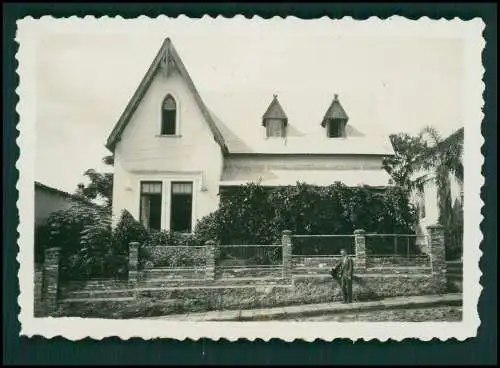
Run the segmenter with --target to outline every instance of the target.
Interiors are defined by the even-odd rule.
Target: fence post
[[[361,229],[354,230],[355,250],[356,258],[356,262],[359,268],[364,271],[366,268],[366,243],[365,230]]]
[[[284,230],[282,233],[282,246],[283,268],[283,278],[288,279],[292,278],[292,232],[289,230]]]
[[[34,316],[36,317],[43,316],[44,313],[43,298],[42,294],[43,292],[42,284],[43,286],[43,264],[35,263],[34,286]]]
[[[129,283],[131,283],[135,285],[137,281],[138,271],[138,257],[139,243],[137,242],[130,242],[129,245],[129,260],[128,275]]]
[[[207,260],[205,272],[205,279],[208,280],[214,280],[215,278],[215,263],[216,243],[210,240],[205,243],[207,255]]]
[[[49,248],[45,250],[45,260],[43,274],[43,296],[45,311],[47,315],[50,315],[57,310],[58,292],[59,274],[60,252],[60,248]]]
[[[439,289],[440,290],[445,290],[446,286],[446,269],[445,248],[444,229],[442,225],[437,224],[435,225],[431,225],[427,227],[430,239],[429,240],[429,246],[431,261],[432,269],[432,273]]]

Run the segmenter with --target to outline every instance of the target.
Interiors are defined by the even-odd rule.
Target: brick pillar
[[[356,258],[356,263],[360,270],[363,271],[366,269],[366,245],[365,230],[359,229],[358,229],[354,231],[355,250]]]
[[[37,317],[42,316],[44,311],[43,302],[42,292],[43,276],[43,264],[39,264],[35,263],[34,286],[34,316]]]
[[[429,235],[429,252],[431,260],[432,269],[432,273],[439,291],[444,291],[446,288],[446,270],[445,247],[444,230],[443,226],[436,224],[438,225],[432,225],[427,227]]]
[[[45,258],[43,274],[43,296],[45,311],[47,315],[50,315],[57,310],[58,289],[59,273],[60,252],[60,248],[49,248],[45,250]]]
[[[129,259],[128,276],[129,282],[130,282],[134,284],[137,282],[138,268],[138,259],[139,243],[137,242],[130,242],[129,245]]]
[[[216,247],[216,243],[213,241],[206,241],[205,245],[206,247],[207,260],[206,267],[205,276],[206,280],[214,280],[215,278],[215,269]]]
[[[283,268],[283,278],[287,279],[291,279],[292,275],[292,234],[290,230],[284,230],[282,233],[282,246]]]

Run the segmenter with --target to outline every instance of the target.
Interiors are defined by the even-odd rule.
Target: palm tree
[[[463,186],[463,162],[462,158],[463,152],[464,128],[461,128],[445,139],[441,137],[437,130],[431,127],[425,127],[420,135],[422,139],[430,141],[429,146],[420,158],[417,165],[421,169],[433,171],[437,190],[439,214],[438,221],[445,229],[445,234],[447,234],[447,242],[461,247],[461,225],[462,207],[458,208],[452,203],[450,175],[454,176],[461,187]]]

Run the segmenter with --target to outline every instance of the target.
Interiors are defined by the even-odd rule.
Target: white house
[[[353,187],[361,184],[376,187],[387,187],[391,178],[382,168],[383,157],[394,153],[388,137],[365,135],[354,128],[337,95],[331,96],[330,106],[324,106],[322,111],[310,111],[311,117],[319,113],[324,118],[310,121],[300,121],[293,116],[288,116],[286,106],[281,105],[277,96],[259,96],[264,104],[270,103],[268,108],[261,111],[262,119],[248,123],[243,134],[234,133],[241,121],[221,121],[205,104],[171,41],[166,38],[150,67],[108,138],[106,146],[114,155],[113,217],[115,224],[124,208],[148,228],[188,232],[193,230],[197,220],[217,209],[219,189],[257,181],[266,186],[292,185],[299,181],[317,185],[329,185],[338,180]],[[302,129],[305,124],[312,127],[309,131]],[[302,109],[309,109],[310,105],[305,103]]]

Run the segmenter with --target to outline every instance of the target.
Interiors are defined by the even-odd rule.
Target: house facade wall
[[[168,230],[170,226],[170,187],[172,181],[193,181],[193,229],[197,220],[216,209],[218,205],[218,183],[222,173],[223,158],[220,146],[215,142],[213,135],[184,79],[174,68],[167,77],[159,70],[153,79],[141,102],[132,116],[115,149],[113,201],[113,224],[117,223],[123,209],[128,210],[138,221],[140,210],[140,181],[157,180],[162,181],[162,228]],[[169,93],[175,98],[177,106],[177,134],[173,136],[160,136],[162,101]]]
[[[253,170],[257,172],[260,170],[334,170],[375,170],[382,169],[383,156],[373,155],[278,155],[238,155],[226,157],[224,161],[224,171],[239,170]]]
[[[425,207],[425,216],[422,216],[421,211],[418,211],[418,227],[417,231],[422,234],[428,235],[427,232],[427,226],[433,225],[438,223],[439,215],[438,190],[433,176],[430,176],[423,185],[423,204]],[[450,174],[450,186],[452,205],[453,206],[456,200],[460,201],[463,188],[456,178],[456,177]],[[412,201],[415,205],[419,205],[418,196],[418,191],[417,189],[412,192]]]
[[[60,194],[46,190],[46,189],[35,186],[35,226],[41,225],[46,221],[50,214],[56,211],[61,210],[68,209],[71,205],[70,199]]]

